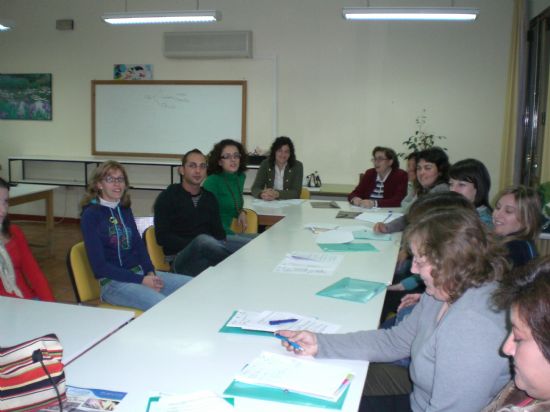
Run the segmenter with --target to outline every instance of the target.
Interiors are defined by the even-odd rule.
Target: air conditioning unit
[[[205,58],[252,58],[252,31],[191,31],[189,32],[164,32],[164,56],[170,58]]]

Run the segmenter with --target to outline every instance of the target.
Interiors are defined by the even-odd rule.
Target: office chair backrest
[[[108,303],[105,303],[100,300],[100,287],[99,282],[94,275],[88,259],[86,250],[83,242],[79,242],[71,247],[67,256],[67,267],[69,275],[73,288],[76,297],[77,303],[106,308],[131,311],[135,313],[135,318],[144,312],[138,309],[129,307],[112,305]]]
[[[77,302],[82,303],[98,301],[100,297],[100,288],[98,280],[95,277],[88,260],[86,250],[83,242],[79,242],[70,248],[67,258],[67,267]]]
[[[170,272],[170,266],[165,260],[165,255],[161,246],[157,242],[155,233],[154,226],[150,226],[145,230],[143,238],[149,255],[155,269],[156,270]]]
[[[247,228],[244,232],[239,224],[237,219],[233,219],[231,226],[231,230],[235,233],[239,234],[240,233],[247,233],[251,234],[258,233],[258,216],[256,212],[250,209],[242,209],[246,213],[247,221]]]
[[[310,196],[310,192],[307,188],[303,187],[302,187],[300,195],[300,199],[310,199],[311,195]]]

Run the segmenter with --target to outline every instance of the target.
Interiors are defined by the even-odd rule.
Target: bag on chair
[[[65,400],[66,396],[64,366],[61,361],[63,350],[58,338],[54,333],[37,338],[9,347],[0,347],[0,411],[7,412],[29,412],[56,405]]]

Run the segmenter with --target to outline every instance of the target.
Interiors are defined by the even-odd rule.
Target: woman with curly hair
[[[205,189],[214,194],[218,202],[222,224],[227,235],[236,235],[231,229],[232,220],[236,218],[244,233],[247,227],[247,223],[246,214],[243,210],[244,201],[243,196],[247,158],[246,152],[242,144],[236,141],[229,139],[225,139],[215,144],[208,156],[208,166],[207,170],[208,176],[203,185]],[[248,236],[243,235],[235,236],[241,238],[245,241]]]
[[[364,404],[367,410],[396,410],[395,402],[410,400],[410,405],[401,405],[397,410],[470,412],[482,409],[502,388],[510,378],[508,361],[498,353],[506,334],[505,312],[493,310],[492,295],[508,266],[501,247],[488,232],[474,210],[465,208],[438,210],[425,214],[409,225],[404,238],[413,255],[412,272],[420,274],[426,286],[426,291],[410,315],[393,328],[337,334],[316,334],[306,331],[281,331],[280,333],[303,348],[295,353],[326,358],[344,358],[371,361],[366,382]],[[409,369],[387,363],[406,357],[412,357]],[[295,350],[287,343],[283,343],[288,350]]]

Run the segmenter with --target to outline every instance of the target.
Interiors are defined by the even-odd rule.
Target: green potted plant
[[[436,141],[446,139],[446,136],[436,135],[425,131],[424,128],[427,122],[426,109],[422,109],[421,114],[416,119],[417,129],[414,134],[408,137],[403,143],[407,148],[407,153],[399,153],[398,156],[404,158],[411,152],[418,152],[432,147],[436,145]],[[447,150],[445,147],[443,150]]]

